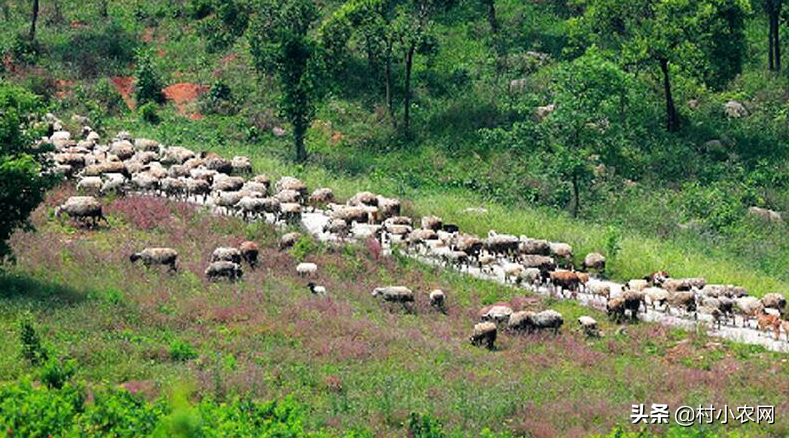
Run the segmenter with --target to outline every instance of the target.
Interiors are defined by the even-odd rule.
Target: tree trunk
[[[782,4],[782,0],[774,0],[775,4],[774,16],[773,19],[774,23],[773,28],[773,43],[775,66],[776,71],[781,71],[781,56],[780,33],[780,27],[779,22]]]
[[[405,59],[406,66],[404,102],[404,110],[403,127],[405,131],[409,131],[410,121],[411,88],[411,78],[413,63],[413,59],[416,47],[416,43],[412,42],[406,54],[406,61]]]
[[[768,16],[769,29],[768,32],[768,69],[771,71],[775,70],[774,55],[774,49],[773,45],[774,39],[774,25],[772,5],[772,0],[767,0],[766,5]]]
[[[498,24],[496,16],[495,0],[486,0],[487,5],[488,7],[487,16],[490,27],[494,34],[498,33]]]
[[[39,0],[33,0],[32,11],[31,24],[29,32],[29,38],[31,41],[35,40],[36,30],[36,26],[38,18],[39,12]]]
[[[781,67],[780,42],[780,14],[783,0],[767,0],[765,6],[768,16],[769,29],[768,32],[768,66],[770,71],[780,71]]]
[[[577,217],[578,213],[580,209],[580,193],[578,179],[577,175],[573,175],[572,180],[573,197],[574,197],[572,212],[572,217]]]
[[[391,44],[388,44],[386,52],[385,69],[385,82],[386,104],[388,115],[390,118],[394,129],[397,129],[397,121],[394,115],[392,86],[392,59],[391,50],[392,52]]]
[[[108,4],[109,0],[101,0],[100,7],[100,15],[103,19],[108,17]]]
[[[295,125],[294,126],[294,140],[296,151],[296,161],[299,163],[304,163],[307,159],[307,154],[304,143],[304,140],[306,132],[306,126],[300,123]]]
[[[672,95],[669,73],[668,59],[661,59],[659,60],[662,73],[663,73],[664,91],[666,102],[666,111],[667,115],[666,128],[668,132],[676,132],[679,128],[679,119]]]

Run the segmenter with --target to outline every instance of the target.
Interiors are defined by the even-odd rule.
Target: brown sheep
[[[497,326],[491,322],[483,322],[475,324],[472,336],[470,338],[472,345],[476,346],[485,345],[489,350],[493,350],[497,334]]]
[[[245,241],[240,244],[239,248],[241,255],[242,260],[250,265],[250,267],[255,268],[257,265],[258,258],[260,250],[259,246],[257,243],[250,241]]]

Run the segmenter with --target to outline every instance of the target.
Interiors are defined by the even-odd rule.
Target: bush
[[[175,437],[211,437],[310,438],[327,438],[339,435],[320,432],[309,432],[304,429],[304,409],[292,399],[264,402],[237,398],[221,403],[206,398],[195,405],[190,404],[186,393],[176,392],[169,402],[162,399],[150,402],[121,388],[92,388],[93,401],[88,404],[84,384],[74,385],[67,383],[61,388],[32,385],[29,380],[0,385],[0,423],[6,436],[32,437],[63,436],[134,438]],[[346,438],[361,437],[366,435],[351,433]]]
[[[161,121],[158,112],[158,107],[155,103],[149,102],[139,107],[138,111],[141,119],[151,124],[157,124]]]
[[[151,58],[149,54],[143,51],[138,51],[136,57],[135,80],[135,97],[137,104],[141,106],[149,102],[160,104],[164,102],[165,98],[162,89],[162,83]]]
[[[60,389],[73,377],[76,371],[76,361],[72,359],[70,360],[64,360],[53,358],[44,364],[39,373],[40,381],[50,388]]]
[[[237,105],[231,88],[222,80],[218,78],[211,86],[209,92],[204,94],[201,99],[201,112],[208,114],[212,114],[231,115],[237,113]]]
[[[124,67],[133,61],[137,42],[136,37],[114,20],[106,24],[98,22],[92,26],[79,29],[64,40],[62,44],[52,48],[54,57],[59,58],[63,63],[75,66],[80,76],[91,78],[95,77],[101,73],[109,74],[114,71]]]
[[[43,200],[47,189],[53,186],[57,180],[56,176],[43,174],[41,170],[47,163],[46,153],[48,148],[32,148],[34,139],[42,134],[41,130],[31,122],[41,115],[43,108],[39,98],[21,88],[9,85],[0,80],[0,209],[3,213],[0,217],[0,263],[12,254],[7,242],[13,232],[20,227],[29,228],[28,216]]]
[[[169,347],[169,356],[172,360],[179,361],[187,361],[198,357],[197,351],[188,343],[181,340],[177,339],[172,341]]]
[[[436,419],[429,415],[425,414],[411,413],[408,422],[408,428],[410,435],[414,438],[445,438],[446,436],[443,430],[442,424]]]
[[[42,346],[40,338],[37,333],[33,324],[32,315],[27,313],[20,318],[19,324],[19,337],[21,348],[21,356],[31,364],[35,366],[48,361],[48,354],[46,349]]]

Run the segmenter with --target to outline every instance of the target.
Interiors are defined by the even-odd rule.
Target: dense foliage
[[[28,218],[32,210],[40,204],[44,198],[47,189],[51,187],[55,179],[52,175],[41,174],[45,167],[45,157],[46,147],[33,145],[39,131],[34,124],[35,120],[42,115],[42,105],[36,96],[19,87],[0,81],[0,213],[0,261],[12,254],[6,242],[16,229],[28,225]]]

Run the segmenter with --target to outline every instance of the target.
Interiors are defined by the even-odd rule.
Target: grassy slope
[[[179,380],[192,380],[202,394],[278,397],[290,394],[309,405],[311,427],[370,428],[376,436],[402,436],[401,423],[411,411],[428,412],[444,420],[460,437],[487,427],[540,437],[578,437],[627,423],[631,402],[683,404],[776,404],[777,412],[785,412],[788,364],[777,355],[741,345],[716,345],[704,336],[686,334],[650,324],[629,325],[622,335],[599,313],[568,303],[533,302],[532,306],[557,308],[568,321],[560,336],[500,337],[495,353],[471,347],[466,340],[477,309],[485,303],[514,298],[515,290],[449,273],[438,272],[404,258],[375,259],[375,251],[364,247],[323,248],[316,245],[303,257],[321,266],[318,282],[327,286],[332,298],[313,299],[295,273],[295,255],[275,251],[276,234],[266,225],[248,225],[236,219],[213,217],[180,205],[153,199],[128,198],[108,201],[111,228],[87,232],[51,219],[52,207],[73,192],[68,188],[58,188],[34,215],[36,233],[17,233],[12,243],[20,261],[2,281],[0,328],[8,340],[15,338],[15,317],[23,310],[32,310],[47,344],[80,363],[77,378],[113,384],[134,380],[153,394]],[[247,272],[243,282],[234,285],[206,283],[201,273],[213,248],[251,238],[264,244],[261,269]],[[131,265],[126,256],[143,245],[175,246],[181,256],[180,273],[172,275]],[[414,315],[383,307],[368,294],[375,284],[404,283],[420,291]],[[31,369],[18,359],[17,342],[0,342],[0,380],[14,379]],[[605,338],[585,341],[573,320],[586,312],[601,320]],[[448,290],[450,307],[447,317],[428,310],[425,293],[436,286]],[[181,362],[169,352],[176,339],[192,345],[199,358]],[[789,423],[779,415],[777,425],[761,432],[763,436],[785,436]]]

